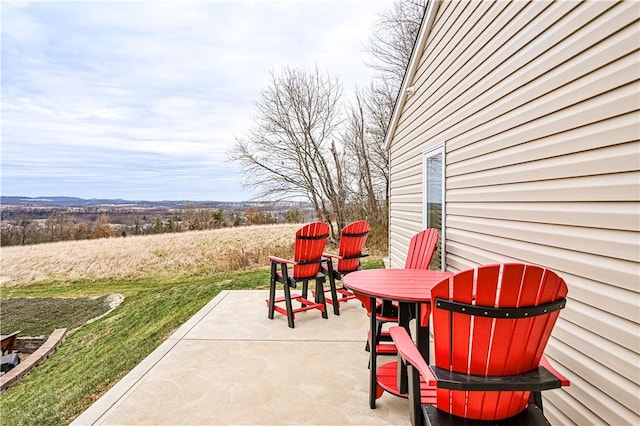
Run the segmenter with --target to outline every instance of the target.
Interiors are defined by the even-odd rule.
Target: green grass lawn
[[[55,425],[68,424],[164,341],[182,324],[192,316],[222,290],[268,288],[269,276],[268,268],[249,271],[214,275],[205,278],[168,280],[114,281],[57,285],[38,285],[2,289],[2,299],[31,297],[68,297],[83,298],[118,293],[124,295],[125,301],[112,312],[96,321],[86,325],[70,335],[53,355],[0,397],[2,425]],[[363,263],[366,268],[383,268],[382,261],[373,259]]]
[[[242,289],[263,287],[268,284],[268,270],[262,270],[233,274],[220,274],[205,278],[168,281],[109,282],[53,286],[43,285],[3,290],[2,298],[29,297],[84,297],[118,293],[124,295],[125,301],[109,315],[83,327],[71,335],[50,358],[0,397],[2,406],[2,423],[17,425],[52,425],[67,424],[71,421],[165,340],[168,336],[222,290],[227,289]]]

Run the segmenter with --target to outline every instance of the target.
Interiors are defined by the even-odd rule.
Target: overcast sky
[[[243,178],[237,164],[227,160],[235,136],[243,136],[252,125],[251,116],[271,71],[278,71],[284,66],[312,69],[314,65],[342,79],[345,96],[351,96],[356,86],[366,86],[371,76],[364,47],[380,12],[391,7],[394,0],[187,1],[140,1],[72,2],[68,1],[24,2],[1,1],[2,53],[2,100],[1,195],[42,196],[75,196],[85,198],[120,198],[136,200],[207,200],[238,201],[252,198],[241,186]]]

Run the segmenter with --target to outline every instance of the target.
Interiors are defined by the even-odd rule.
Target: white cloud
[[[2,190],[5,195],[73,195],[97,197],[167,199],[166,193],[181,199],[245,199],[250,197],[241,187],[238,166],[227,162],[227,154],[237,136],[251,128],[251,115],[271,72],[286,66],[311,68],[315,65],[341,78],[348,97],[356,85],[366,85],[370,75],[364,64],[363,48],[380,7],[390,7],[392,0],[370,1],[264,1],[130,2],[68,2],[2,3]]]

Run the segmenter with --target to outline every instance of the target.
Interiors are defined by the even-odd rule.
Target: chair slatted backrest
[[[411,239],[405,264],[405,269],[428,269],[436,249],[439,237],[437,229],[429,228],[418,233]]]
[[[329,236],[329,225],[323,222],[314,222],[306,225],[297,231],[294,254],[294,260],[299,263],[294,266],[293,278],[297,280],[299,279],[314,278],[317,274],[320,268],[321,264],[322,255]]]
[[[439,236],[438,230],[433,228],[428,228],[413,236],[410,242],[405,265],[405,269],[419,269],[428,270],[432,259],[437,247]],[[430,312],[430,305],[424,304],[422,307],[419,320],[422,326],[426,326],[428,324]]]
[[[465,313],[452,312],[438,307],[438,299],[455,301],[478,306],[502,308],[520,308],[537,306],[565,298],[568,290],[565,281],[550,270],[533,265],[515,264],[487,265],[461,272],[435,286],[432,291],[435,353],[437,367],[456,372],[482,376],[501,376],[525,373],[537,368],[555,322],[559,314],[559,310],[530,317],[516,318],[510,317],[491,318]],[[442,410],[466,418],[487,420],[500,419],[515,415],[526,408],[529,400],[529,392],[516,391],[463,391],[437,388],[437,407]]]
[[[363,255],[362,253],[367,239],[370,228],[369,222],[363,221],[358,221],[350,224],[344,227],[341,232],[339,247],[339,254],[342,258],[338,260],[336,267],[337,271],[343,274],[358,270],[360,266],[360,260]]]

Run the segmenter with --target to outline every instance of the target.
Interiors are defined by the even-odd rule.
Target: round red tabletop
[[[449,272],[415,269],[389,268],[391,269],[372,269],[353,272],[345,276],[343,280],[344,285],[352,291],[366,296],[396,300],[400,302],[431,302],[431,289],[439,282],[453,274]]]

